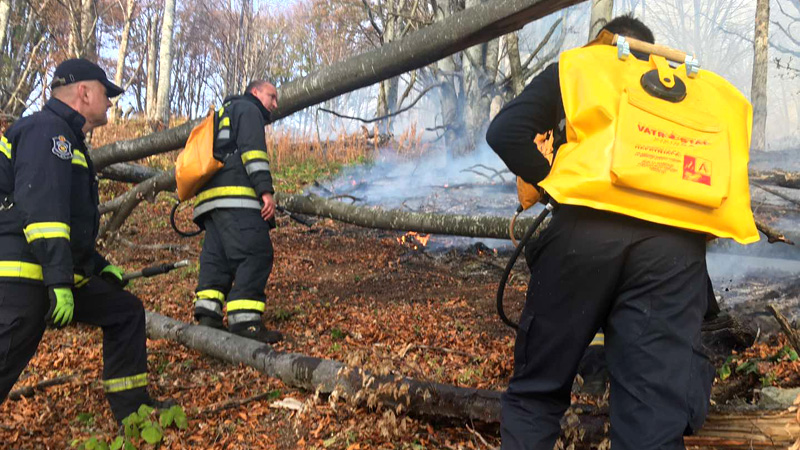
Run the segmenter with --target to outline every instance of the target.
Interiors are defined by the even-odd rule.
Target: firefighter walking
[[[219,329],[223,329],[223,307],[227,307],[228,329],[232,333],[271,344],[282,340],[281,332],[266,329],[262,322],[262,316],[265,309],[265,289],[273,264],[273,248],[269,233],[274,226],[275,202],[272,196],[274,192],[266,150],[265,127],[270,121],[270,112],[277,107],[277,90],[272,84],[260,79],[249,84],[243,95],[226,98],[215,119],[214,157],[225,165],[200,189],[195,200],[194,220],[206,233],[200,258],[200,270],[194,306],[195,317],[199,324]]]
[[[35,353],[46,327],[62,328],[74,321],[101,327],[103,334],[103,387],[115,418],[119,422],[143,404],[159,407],[165,405],[152,399],[147,392],[147,362],[144,307],[139,299],[123,289],[122,271],[103,258],[94,248],[99,224],[97,177],[84,140],[86,133],[106,123],[106,113],[111,104],[109,99],[124,92],[108,80],[104,71],[95,64],[83,59],[72,59],[62,63],[56,68],[51,86],[52,96],[41,111],[16,121],[0,139],[0,402],[5,399],[17,379]]]

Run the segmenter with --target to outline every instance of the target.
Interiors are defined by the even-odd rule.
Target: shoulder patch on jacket
[[[73,156],[71,144],[63,135],[59,135],[52,138],[53,142],[53,146],[52,151],[56,156],[63,160],[71,160]]]

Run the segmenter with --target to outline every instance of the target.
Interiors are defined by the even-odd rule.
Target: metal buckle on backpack
[[[12,209],[14,205],[14,202],[8,199],[10,198],[6,197],[1,200],[0,201],[0,211],[4,211]]]

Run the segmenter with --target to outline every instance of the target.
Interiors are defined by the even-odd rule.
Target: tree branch
[[[319,111],[325,112],[341,118],[360,121],[364,123],[371,123],[383,120],[387,118],[392,117],[407,111],[415,106],[417,102],[419,102],[425,94],[433,88],[440,86],[443,83],[438,83],[427,87],[427,88],[422,91],[416,99],[412,103],[407,106],[392,113],[370,119],[366,119],[352,116],[345,115],[329,109],[321,107],[318,108]]]

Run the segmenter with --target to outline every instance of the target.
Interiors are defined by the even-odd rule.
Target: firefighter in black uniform
[[[106,111],[111,105],[108,99],[124,92],[108,80],[104,70],[83,58],[64,61],[56,68],[52,85],[52,97],[41,111],[16,121],[0,139],[0,292],[0,401],[4,401],[15,382],[34,354],[47,326],[62,328],[74,321],[99,326],[103,331],[103,386],[115,418],[119,422],[143,404],[160,407],[165,404],[152,400],[147,391],[147,364],[144,308],[138,298],[123,290],[122,271],[105,260],[95,249],[99,220],[97,178],[84,141],[85,133],[106,123]]]
[[[521,316],[514,353],[515,371],[501,400],[502,449],[552,450],[560,432],[560,420],[570,403],[570,389],[583,353],[600,326],[606,331],[605,350],[611,374],[611,437],[614,450],[684,449],[682,433],[699,429],[707,410],[714,369],[703,355],[695,353],[692,340],[698,337],[708,295],[704,235],[583,206],[557,205],[550,225],[526,251],[531,272],[526,304]],[[551,171],[547,160],[534,148],[533,136],[558,128],[565,118],[557,64],[553,64],[534,78],[522,93],[502,109],[487,131],[488,143],[514,173],[535,186]],[[641,22],[627,15],[609,21],[604,30],[653,43],[653,33]],[[670,376],[677,371],[687,376]]]
[[[227,305],[228,329],[232,333],[271,344],[282,340],[282,335],[278,331],[266,329],[262,322],[262,315],[265,309],[265,289],[273,264],[273,248],[269,234],[274,225],[275,203],[272,196],[274,192],[266,148],[265,127],[270,121],[270,112],[277,107],[277,90],[271,83],[261,80],[249,83],[244,95],[226,98],[218,112],[214,156],[224,162],[224,167],[198,192],[194,208],[194,220],[206,233],[200,258],[200,271],[194,306],[195,317],[201,325],[223,329],[223,306]]]

